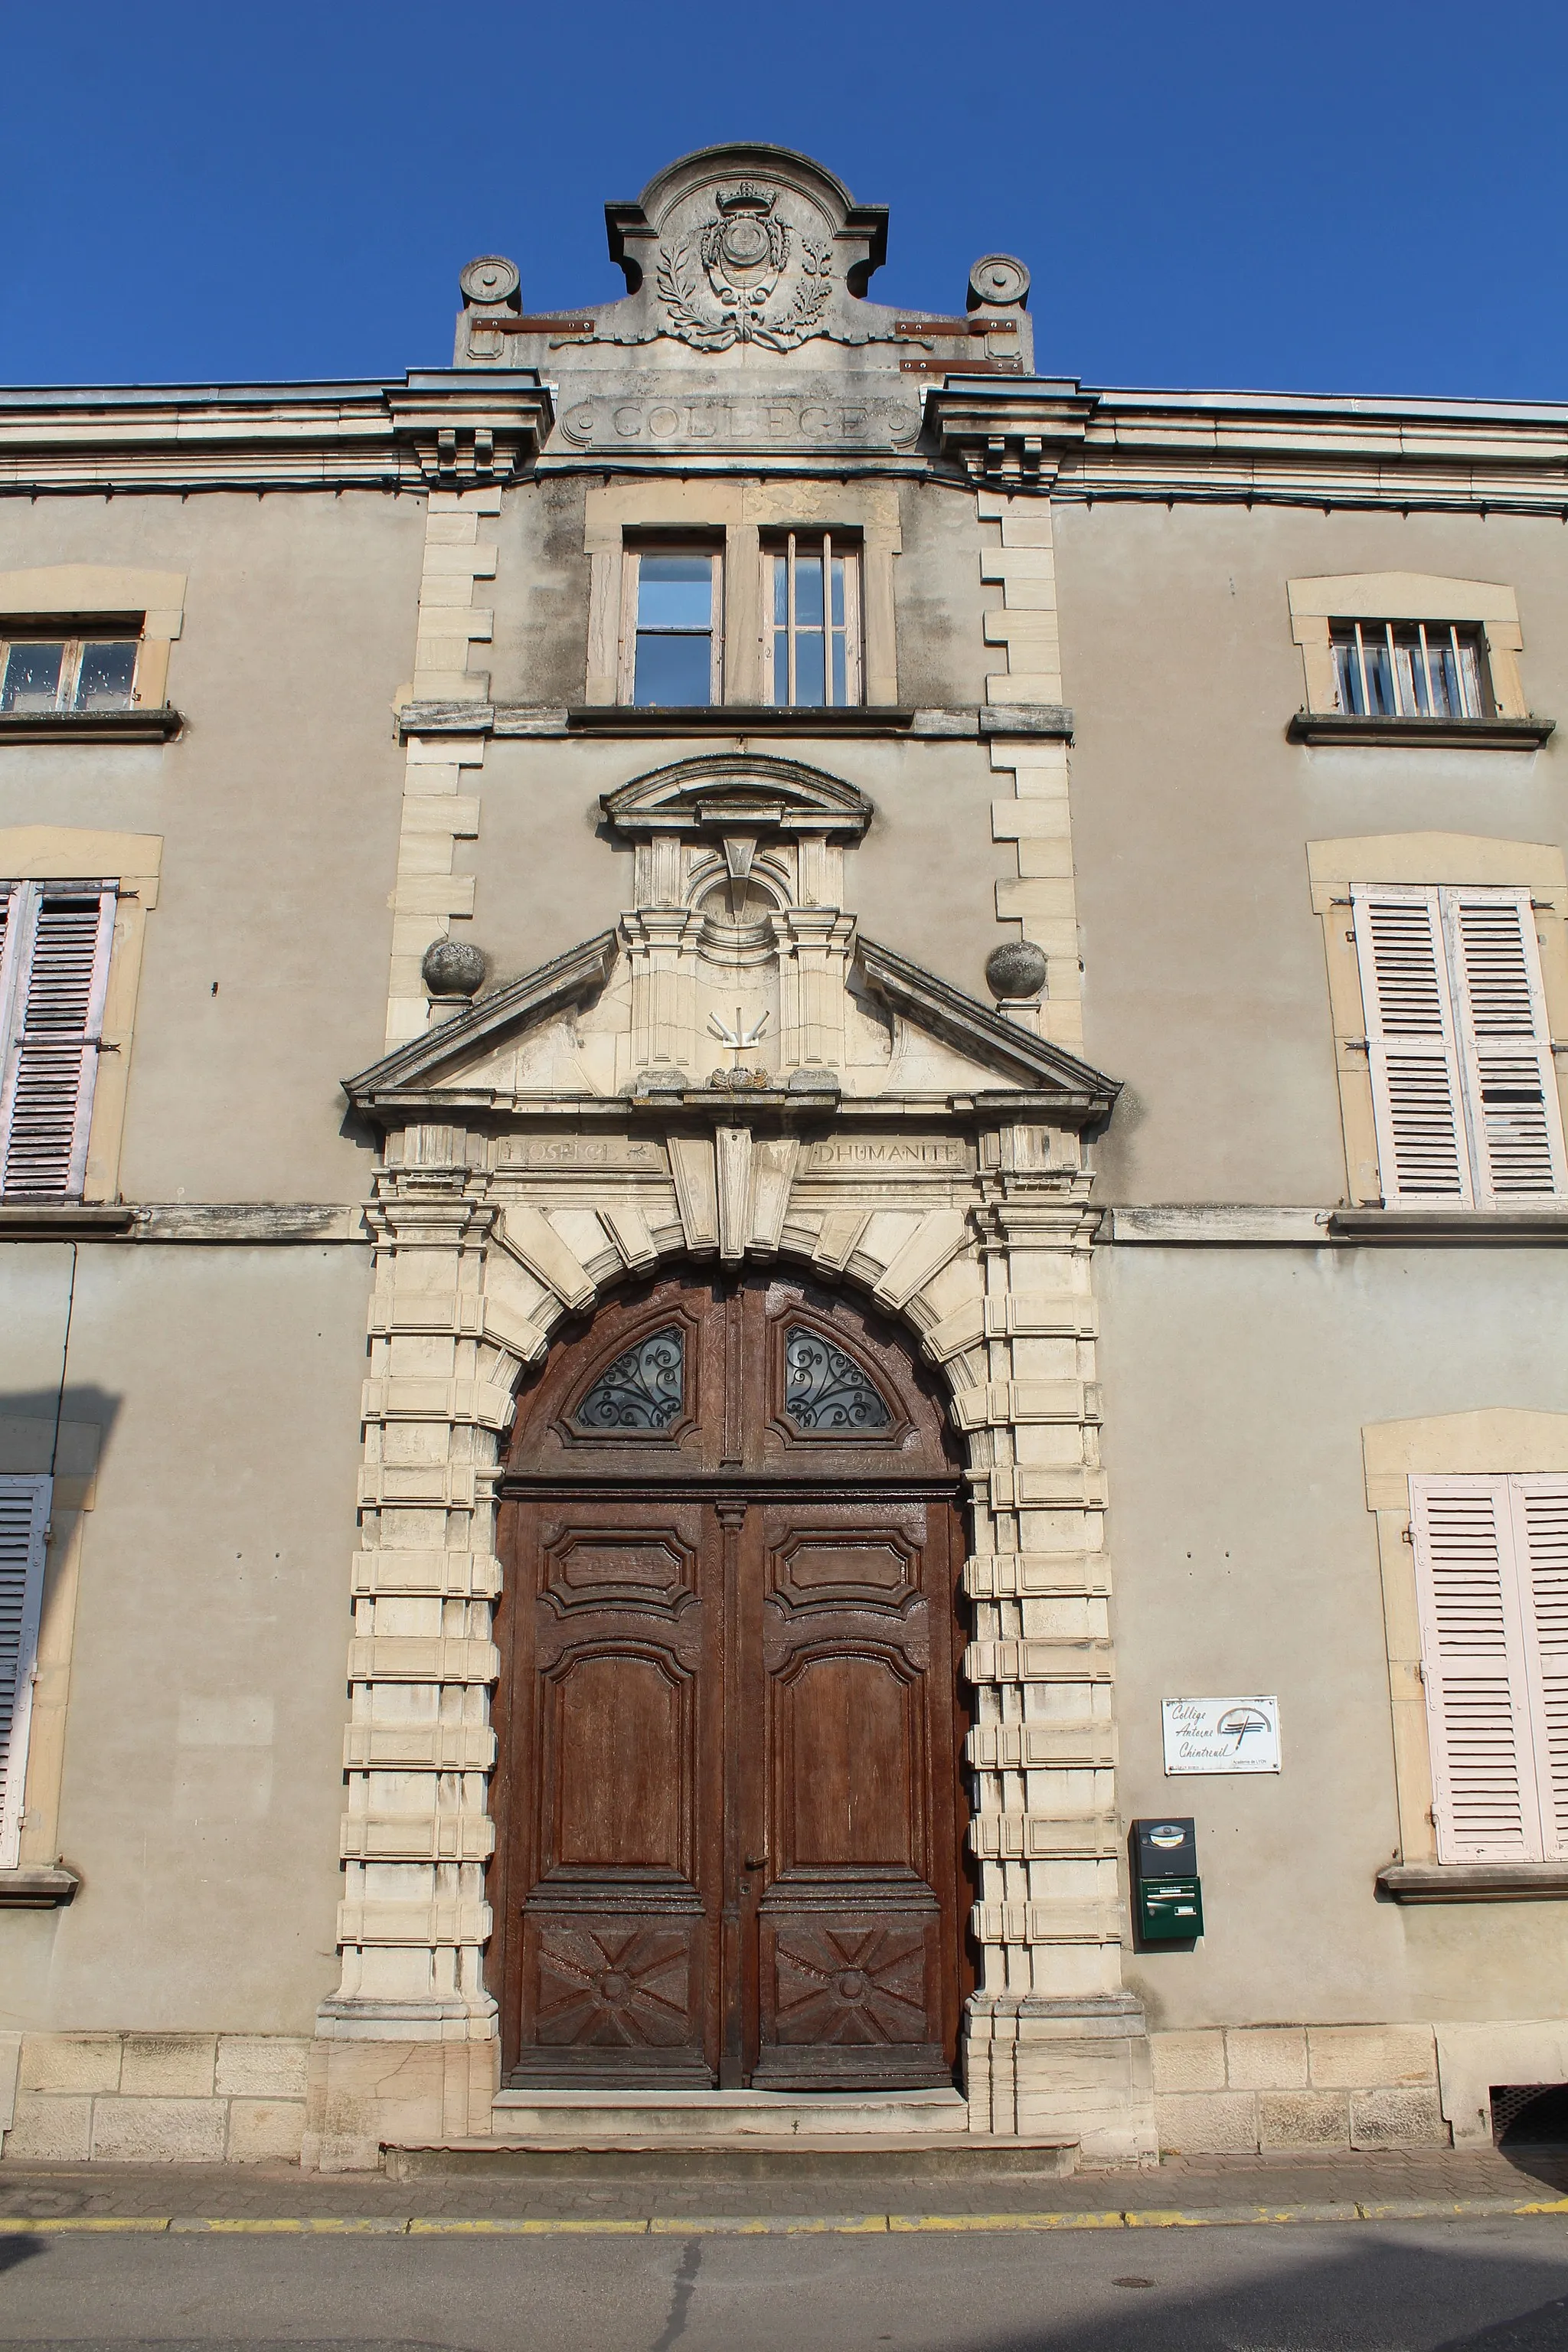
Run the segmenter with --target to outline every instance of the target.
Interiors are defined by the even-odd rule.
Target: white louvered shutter
[[[1435,1821],[1440,1863],[1538,1861],[1545,1856],[1537,1783],[1532,1696],[1515,1556],[1510,1482],[1506,1477],[1411,1478],[1410,1486],[1427,1720],[1432,1757]]]
[[[17,1865],[23,1793],[51,1486],[48,1476],[0,1476],[0,1869]]]
[[[1568,1478],[1531,1475],[1513,1478],[1515,1547],[1520,1562],[1538,1680],[1536,1711],[1539,1780],[1547,1857],[1568,1858]]]
[[[1460,1064],[1436,889],[1384,888],[1354,884],[1352,893],[1354,934],[1360,971],[1376,1126],[1383,1200],[1388,1205],[1474,1204],[1463,1118]]]
[[[1542,987],[1534,917],[1528,891],[1445,889],[1440,893],[1465,1073],[1477,1204],[1489,1207],[1568,1192],[1562,1120]]]
[[[0,1193],[19,1200],[70,1200],[82,1192],[115,906],[115,891],[99,885],[44,885],[22,895],[23,921],[7,953],[16,961],[9,997],[12,1024],[0,1117],[5,1155]]]

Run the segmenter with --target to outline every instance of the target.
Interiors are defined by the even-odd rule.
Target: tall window
[[[1441,1862],[1539,1861],[1568,1857],[1568,1479],[1546,1475],[1411,1477],[1412,1522],[1438,1853]]]
[[[37,637],[0,640],[0,714],[26,715],[51,712],[87,712],[131,709],[133,704],[138,641],[122,637]]]
[[[1568,1193],[1568,1171],[1531,895],[1524,889],[1352,885],[1352,905],[1376,1124],[1382,1194],[1386,1204],[1499,1207]]]
[[[1333,623],[1331,632],[1338,709],[1356,716],[1388,717],[1479,718],[1487,715],[1484,661],[1479,630],[1452,624],[1351,620]]]
[[[18,1864],[23,1794],[52,1482],[47,1475],[0,1475],[0,1869],[15,1868]]]
[[[768,640],[765,662],[766,697],[773,704],[805,707],[837,707],[858,703],[863,699],[858,551],[828,534],[790,533],[764,552],[764,612]]]
[[[71,1201],[82,1196],[116,898],[110,884],[26,882],[0,884],[0,1197],[7,1201]]]
[[[623,643],[622,700],[637,706],[703,707],[722,700],[721,635],[721,554],[716,547],[689,544],[628,547],[626,558],[626,609],[628,618]]]

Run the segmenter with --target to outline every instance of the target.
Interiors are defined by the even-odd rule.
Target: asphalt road
[[[473,2352],[1568,2352],[1568,2222],[1549,2219],[1424,2223],[1091,2231],[1016,2235],[589,2238],[57,2236],[0,2233],[0,2344],[339,2352],[339,2347],[471,2347]]]

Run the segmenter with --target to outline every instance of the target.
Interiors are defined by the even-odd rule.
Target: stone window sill
[[[1372,1208],[1335,1209],[1329,1217],[1328,1230],[1331,1237],[1363,1240],[1449,1240],[1475,1244],[1568,1240],[1568,1202],[1528,1208],[1500,1210]]]
[[[45,740],[80,742],[117,741],[121,742],[164,741],[179,734],[184,724],[181,712],[168,705],[151,708],[89,712],[66,711],[0,714],[0,743]]]
[[[1568,1899],[1568,1862],[1539,1864],[1391,1864],[1377,1874],[1377,1885],[1397,1904],[1558,1899]]]
[[[25,1238],[65,1239],[128,1232],[137,1213],[130,1204],[93,1204],[40,1202],[0,1202],[0,1240]]]
[[[49,1866],[33,1865],[0,1870],[0,1908],[51,1908],[70,1904],[81,1884],[79,1874],[62,1864]]]
[[[1453,719],[1443,718],[1379,718],[1348,714],[1298,711],[1286,730],[1289,741],[1319,746],[1447,747],[1511,751],[1534,750],[1545,743],[1554,730],[1555,721],[1530,717],[1497,717]]]
[[[1014,705],[952,707],[853,706],[831,709],[735,704],[690,707],[575,706],[568,709],[510,704],[407,702],[396,712],[400,736],[481,735],[559,738],[574,734],[691,736],[897,736],[910,740],[985,740],[1026,735],[1071,742],[1074,731],[1073,709],[1060,705]]]

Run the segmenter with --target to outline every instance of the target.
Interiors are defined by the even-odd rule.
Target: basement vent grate
[[[1493,2141],[1500,2146],[1568,2146],[1568,2084],[1490,2086],[1490,2096]]]

